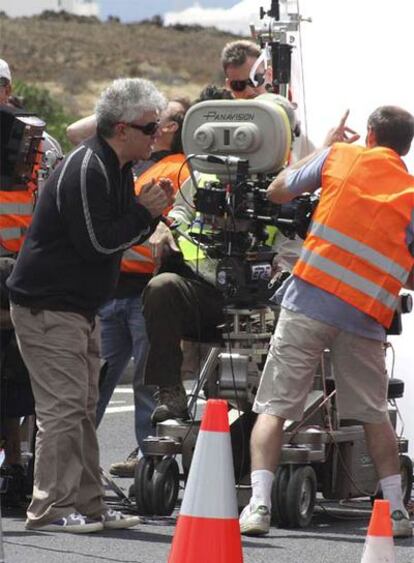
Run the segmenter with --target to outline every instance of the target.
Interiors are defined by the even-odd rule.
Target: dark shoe
[[[64,532],[65,533],[89,533],[103,530],[104,526],[103,519],[98,521],[83,515],[75,512],[52,522],[48,524],[40,525],[36,525],[26,520],[26,529],[36,531]]]
[[[21,464],[11,464],[9,465],[3,465],[0,470],[0,491],[2,494],[2,505],[8,507],[18,507],[27,504],[25,483],[26,475],[24,468]]]
[[[138,462],[138,454],[139,448],[137,447],[134,451],[130,453],[125,461],[112,464],[110,467],[109,472],[111,475],[115,475],[121,477],[134,477],[135,473],[135,469]]]
[[[159,386],[159,406],[156,407],[152,414],[151,419],[154,424],[170,419],[188,419],[189,415],[187,407],[187,396],[183,384],[182,383],[172,386]]]

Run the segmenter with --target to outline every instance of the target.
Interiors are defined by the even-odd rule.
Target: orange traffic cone
[[[194,453],[168,562],[173,563],[242,563],[243,559],[238,514],[228,416],[227,402],[223,400],[209,400],[204,413]]]
[[[395,558],[392,528],[390,513],[390,504],[388,500],[375,500],[363,553],[361,563],[395,563]]]

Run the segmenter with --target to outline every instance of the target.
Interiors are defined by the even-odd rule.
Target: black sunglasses
[[[148,123],[144,125],[140,125],[131,123],[125,123],[125,125],[137,130],[141,131],[144,135],[148,136],[153,135],[156,133],[160,125],[160,121],[154,121]]]
[[[236,92],[241,92],[245,90],[247,86],[255,88],[264,84],[265,80],[265,73],[255,73],[254,77],[256,84],[249,78],[245,80],[233,80],[229,82],[231,89]]]

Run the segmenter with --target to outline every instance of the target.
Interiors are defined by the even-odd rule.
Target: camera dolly
[[[340,500],[364,497],[374,499],[382,494],[378,489],[378,478],[372,461],[368,453],[363,426],[356,420],[339,420],[335,399],[336,392],[328,351],[323,356],[306,403],[304,416],[301,422],[286,421],[281,460],[275,476],[272,492],[272,519],[279,527],[305,527],[310,524],[317,499]],[[207,398],[222,398],[228,401],[234,468],[239,506],[247,504],[251,494],[249,440],[256,416],[251,410],[268,350],[277,312],[266,307],[254,308],[228,307],[227,321],[221,329],[221,342],[218,336],[210,347],[190,396],[188,406],[193,413],[201,393]],[[137,464],[134,483],[131,489],[139,515],[170,516],[176,505],[181,483],[186,481],[200,425],[200,420],[182,421],[168,420],[156,425],[156,435],[144,440],[143,456]],[[397,439],[400,458],[404,501],[409,502],[413,481],[413,464],[408,454],[408,440],[401,436]],[[404,394],[404,382],[390,377],[388,392],[389,412],[393,427],[397,427],[398,409],[395,401]]]

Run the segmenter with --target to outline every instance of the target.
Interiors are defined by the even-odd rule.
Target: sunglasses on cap
[[[245,80],[233,80],[229,82],[231,89],[236,92],[241,92],[245,90],[247,86],[254,88],[258,87],[264,84],[265,80],[265,73],[255,73],[254,78],[256,84],[249,78]]]
[[[148,123],[144,125],[140,125],[131,123],[125,123],[123,124],[127,126],[140,131],[145,135],[150,136],[154,135],[157,131],[160,125],[160,121],[154,121]]]

